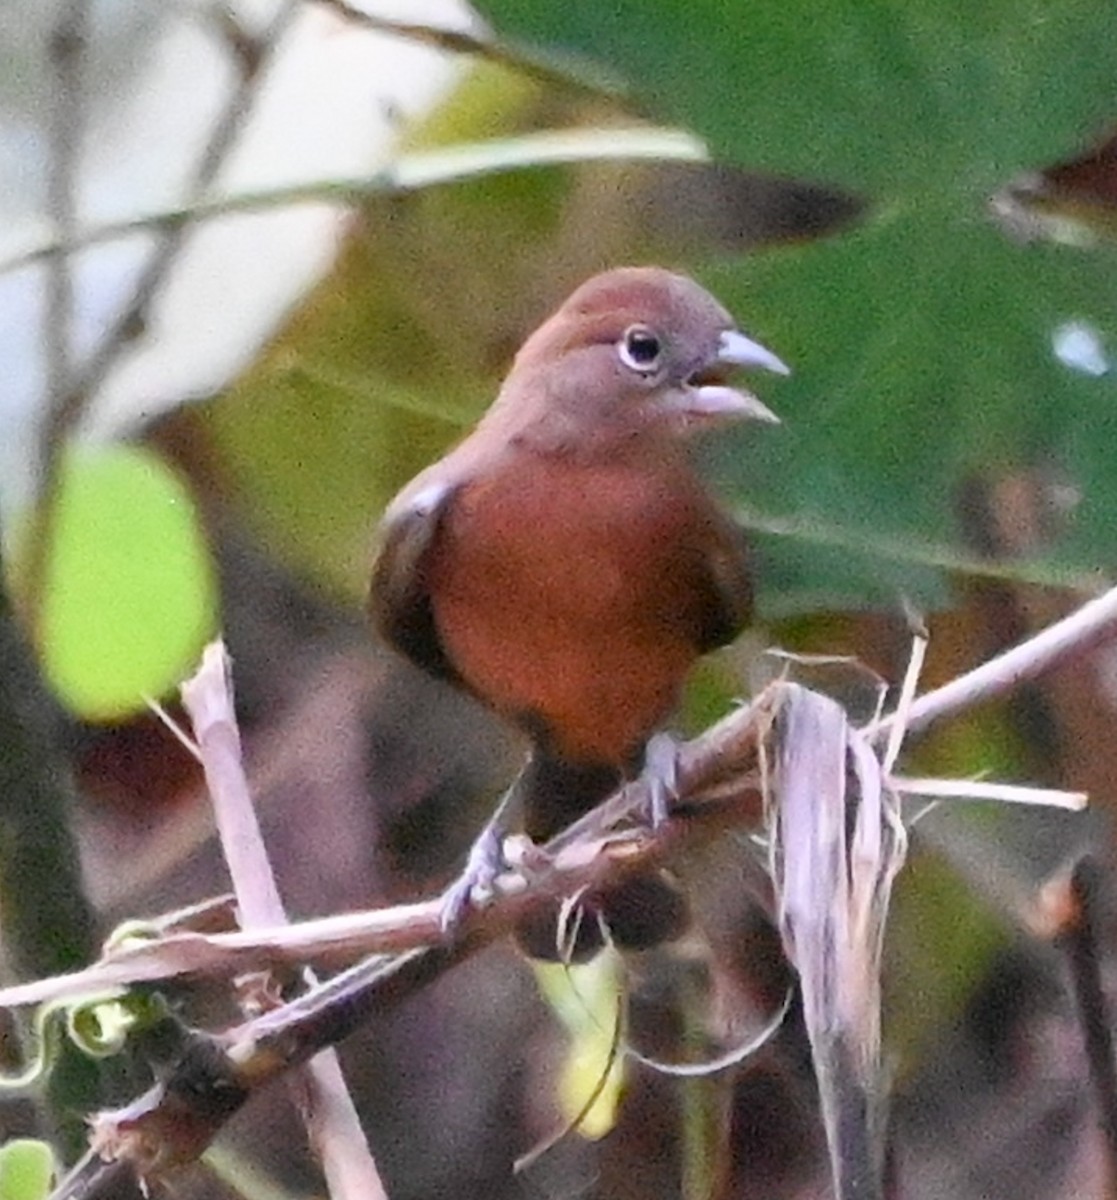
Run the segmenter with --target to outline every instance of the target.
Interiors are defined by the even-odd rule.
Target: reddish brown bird
[[[516,787],[530,837],[545,840],[601,799],[641,764],[646,745],[676,705],[686,674],[699,656],[732,640],[750,618],[751,598],[745,545],[740,530],[705,491],[690,462],[689,437],[734,418],[777,419],[754,395],[728,386],[727,377],[738,366],[788,372],[776,356],[737,330],[728,312],[693,280],[659,269],[625,267],[588,280],[525,342],[494,404],[469,436],[410,483],[391,504],[384,520],[382,547],[373,572],[370,605],[376,627],[389,643],[423,669],[464,689],[527,733],[533,756]]]

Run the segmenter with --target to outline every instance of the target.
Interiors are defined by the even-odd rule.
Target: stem
[[[1106,1197],[1117,1197],[1117,1068],[1115,1064],[1111,1016],[1101,977],[1101,911],[1104,868],[1088,855],[1077,863],[1071,875],[1070,887],[1073,916],[1063,941],[1069,961],[1074,992],[1099,1123],[1105,1141],[1107,1161]]]
[[[906,733],[921,732],[938,720],[1010,692],[1023,682],[1033,679],[1055,667],[1072,661],[1117,635],[1117,588],[1112,588],[1101,596],[1084,604],[1069,615],[1024,642],[913,702],[907,713]],[[866,736],[878,738],[887,734],[897,719],[895,712],[867,726],[864,731]]]

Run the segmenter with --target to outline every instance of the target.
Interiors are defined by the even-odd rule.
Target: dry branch
[[[779,695],[772,689],[753,705],[738,711],[680,750],[677,812],[659,831],[637,831],[625,825],[633,814],[647,810],[649,785],[638,779],[548,844],[541,864],[503,877],[493,903],[469,911],[453,943],[441,938],[438,902],[412,907],[403,925],[411,937],[422,936],[417,948],[368,958],[294,1000],[217,1036],[197,1031],[188,1035],[177,1067],[161,1082],[123,1109],[99,1114],[92,1120],[97,1154],[87,1156],[64,1183],[54,1200],[106,1196],[119,1179],[119,1172],[106,1169],[102,1156],[125,1162],[143,1178],[156,1178],[196,1157],[234,1112],[258,1089],[345,1038],[373,1014],[401,1002],[457,964],[511,931],[532,906],[547,906],[577,883],[591,885],[632,870],[694,838],[715,836],[730,824],[754,823],[759,810],[755,773],[758,740],[770,720]],[[414,917],[423,908],[422,924]]]
[[[242,757],[240,736],[235,714],[229,658],[221,641],[207,646],[199,671],[182,687],[183,704],[191,718],[216,818],[222,846],[234,885],[242,926],[248,930],[260,925],[285,925],[287,918],[254,809]],[[289,1087],[325,1175],[332,1200],[382,1200],[387,1196],[344,1079],[335,1049],[330,1045],[290,1076]],[[257,994],[278,991],[267,976]]]
[[[775,683],[755,701],[679,749],[678,800],[667,823],[655,832],[631,827],[630,819],[648,805],[647,783],[634,781],[550,842],[543,858],[500,880],[492,903],[469,910],[454,942],[439,940],[439,902],[381,912],[375,933],[371,919],[363,934],[398,952],[374,955],[289,1003],[217,1036],[195,1032],[172,1075],[124,1110],[98,1115],[95,1128],[102,1148],[141,1171],[158,1174],[195,1156],[253,1091],[351,1033],[372,1013],[399,1003],[473,953],[509,932],[533,905],[546,905],[575,886],[593,886],[666,855],[683,844],[757,822],[757,755],[788,686]],[[1093,647],[1117,631],[1116,589],[1004,655],[910,704],[907,715],[914,728],[995,695]],[[237,964],[269,962],[284,954],[272,929],[261,942],[233,944],[228,934],[210,937],[205,954],[217,947]],[[71,1179],[59,1196],[86,1198],[104,1193],[98,1180],[116,1177],[91,1157],[80,1169],[87,1185]],[[858,738],[883,735],[897,718],[893,714],[869,725]],[[0,995],[0,1004],[15,1001],[11,991]],[[155,978],[148,960],[144,978]],[[18,999],[32,998],[25,988]]]
[[[1117,636],[1117,588],[1112,588],[1046,629],[973,670],[914,701],[906,715],[906,729],[908,734],[921,732],[935,722],[1002,695],[1058,666],[1071,662]],[[885,735],[896,721],[896,714],[891,714],[865,728],[866,736],[877,737]]]
[[[480,34],[461,29],[440,28],[429,24],[391,19],[341,0],[317,0],[320,4],[353,25],[376,32],[395,35],[447,52],[471,56],[505,67],[548,86],[574,90],[624,101],[630,110],[635,106],[635,97],[616,75],[610,75],[598,64],[585,60],[575,63],[568,58],[560,62],[500,40],[490,34]]]
[[[73,163],[77,153],[75,109],[80,92],[82,38],[63,38],[70,52],[58,60],[62,86],[52,150],[52,215],[58,224],[48,312],[49,329],[45,339],[48,355],[49,401],[39,447],[36,487],[39,501],[33,528],[28,572],[30,596],[41,598],[54,533],[62,451],[100,387],[145,329],[150,307],[169,277],[192,226],[188,221],[168,222],[157,229],[156,240],[123,307],[79,370],[71,359],[69,340],[73,303],[68,260],[74,229]],[[211,129],[187,189],[191,199],[199,199],[212,185],[228,161],[254,105],[263,71],[300,7],[299,0],[283,0],[257,40],[254,66],[248,67],[241,55],[242,74]],[[73,11],[80,14],[85,0],[74,0]],[[75,32],[84,34],[84,25],[79,23]]]

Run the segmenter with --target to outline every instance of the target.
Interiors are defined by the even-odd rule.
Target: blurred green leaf
[[[24,1138],[10,1140],[0,1150],[0,1200],[42,1200],[50,1191],[55,1172],[54,1156],[50,1146],[45,1142]]]
[[[920,222],[898,217],[874,220],[853,234],[781,252],[769,251],[747,264],[718,264],[706,276],[723,300],[794,364],[795,377],[778,386],[761,384],[785,425],[764,434],[762,447],[723,443],[720,462],[723,477],[745,507],[843,530],[850,549],[907,541],[896,557],[935,564],[934,554],[922,557],[918,544],[934,543],[958,556],[975,556],[962,537],[961,489],[965,481],[1035,467],[1063,487],[1058,537],[1032,564],[1036,578],[1086,574],[1112,559],[1117,511],[1117,483],[1110,465],[1117,429],[1112,377],[1073,371],[1057,360],[1052,343],[1060,326],[1085,320],[1106,347],[1117,348],[1117,296],[1109,258],[1049,244],[1013,245],[988,224],[947,218]],[[904,583],[926,595],[927,579],[847,559],[844,592],[841,561],[820,559],[816,544],[791,537],[775,549],[785,562],[779,574],[809,586],[823,575],[842,601]]]
[[[75,712],[88,719],[114,719],[143,708],[145,696],[165,695],[185,674],[214,628],[217,602],[213,570],[194,506],[183,484],[155,454],[135,447],[121,445],[69,452],[61,478],[44,594],[37,630],[45,674],[61,699]],[[17,554],[16,581],[18,586],[21,554]]]
[[[536,962],[531,965],[542,995],[567,1032],[569,1041],[557,1087],[559,1106],[565,1121],[579,1120],[578,1131],[593,1140],[604,1136],[613,1129],[624,1080],[624,1060],[617,1047],[617,1025],[622,1019],[621,982],[616,955],[605,951],[586,964],[572,965]]]
[[[593,0],[479,0],[499,32],[561,52],[590,57],[622,72],[658,115],[683,122],[709,139],[716,156],[774,172],[815,177],[888,196],[959,190],[982,196],[1007,174],[1063,155],[1113,115],[1117,69],[1117,9],[1107,0],[996,0],[977,6],[957,0],[834,0],[824,5],[765,0],[734,4],[721,0],[619,0],[605,5]]]
[[[996,952],[1008,946],[1011,938],[1002,920],[937,855],[915,852],[899,878],[890,919],[885,984],[886,1027],[890,1052],[905,1069],[916,1063],[942,1029],[958,1022],[960,1012]]]
[[[1019,174],[1080,150],[1117,111],[1117,6],[1098,0],[1074,0],[1056,7],[1027,0],[1001,0],[978,7],[935,0],[845,0],[819,7],[765,0],[741,6],[706,0],[691,5],[484,0],[499,33],[598,58],[624,73],[658,116],[688,123],[724,160],[863,188],[874,215],[857,229],[833,238],[710,264],[701,275],[749,329],[793,365],[792,379],[758,384],[785,424],[778,430],[743,432],[718,447],[719,474],[743,510],[764,514],[762,523],[829,528],[850,548],[841,555],[795,535],[765,541],[767,612],[872,600],[904,588],[934,598],[933,572],[908,570],[903,563],[972,558],[958,508],[963,482],[1035,467],[1057,486],[1059,538],[1029,563],[1039,578],[1089,572],[1112,560],[1117,519],[1117,474],[1111,469],[1117,422],[1112,377],[1064,366],[1055,353],[1059,331],[1077,322],[1097,339],[1103,357],[1117,348],[1117,295],[1111,254],[1043,243],[1015,243],[995,224],[986,204],[993,191]],[[874,550],[889,543],[913,546],[890,571]]]

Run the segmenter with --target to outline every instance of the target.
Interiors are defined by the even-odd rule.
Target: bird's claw
[[[439,923],[443,936],[451,936],[457,932],[467,912],[492,896],[495,881],[506,865],[503,847],[503,830],[489,826],[484,829],[472,845],[466,865],[456,879],[446,888],[440,899]]]
[[[658,829],[668,820],[671,807],[678,799],[678,744],[670,734],[660,732],[652,736],[646,747],[643,777],[648,787],[649,797],[647,808],[647,816],[652,829]]]

